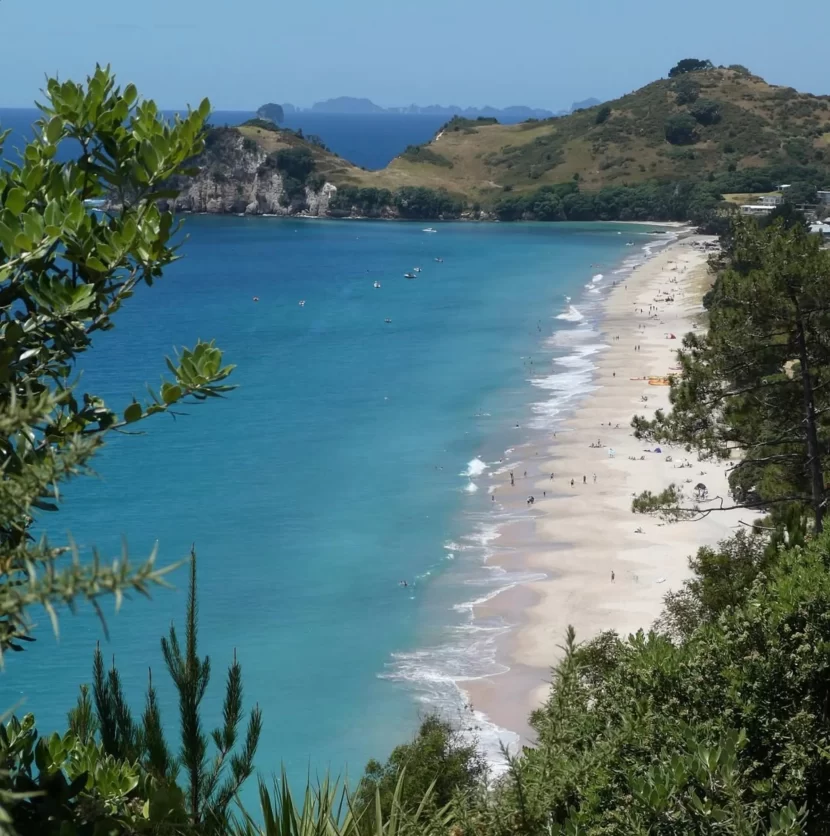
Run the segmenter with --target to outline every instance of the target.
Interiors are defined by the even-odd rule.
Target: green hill
[[[509,126],[462,123],[442,132],[422,149],[440,158],[440,163],[408,153],[394,160],[377,179],[454,189],[470,197],[485,198],[506,187],[521,190],[578,179],[583,190],[655,180],[696,178],[755,168],[815,167],[827,170],[830,159],[830,97],[800,93],[791,88],[773,86],[743,70],[712,69],[660,80],[618,99],[567,116]]]
[[[803,184],[800,194],[830,185],[830,97],[800,93],[792,88],[772,85],[741,67],[705,69],[659,80],[623,97],[560,117],[505,126],[490,120],[451,119],[430,143],[410,147],[381,171],[364,171],[307,138],[258,119],[232,130],[238,141],[216,143],[227,150],[208,159],[209,168],[233,179],[240,166],[234,155],[253,148],[261,158],[288,148],[307,147],[316,164],[311,184],[324,180],[337,187],[337,196],[316,207],[318,214],[420,217],[479,217],[561,219],[698,219],[714,212],[726,194],[772,191],[782,182]],[[246,182],[246,193],[257,188],[256,183]],[[260,197],[246,206],[264,204]]]

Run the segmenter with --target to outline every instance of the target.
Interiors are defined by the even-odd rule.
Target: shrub
[[[679,145],[692,144],[696,142],[698,138],[696,130],[697,124],[696,120],[688,114],[683,113],[671,116],[666,120],[664,128],[666,140],[673,145]]]
[[[689,77],[681,77],[675,85],[676,94],[675,99],[676,104],[681,105],[690,104],[694,102],[698,99],[700,91],[699,85]]]
[[[293,147],[277,151],[275,157],[276,166],[280,172],[298,181],[302,184],[315,167],[315,161],[309,149],[302,147]]]
[[[595,123],[599,125],[605,123],[609,118],[613,109],[607,104],[600,107],[595,116]]]
[[[689,111],[692,117],[700,124],[706,126],[717,124],[721,119],[721,111],[719,102],[711,100],[699,100]]]

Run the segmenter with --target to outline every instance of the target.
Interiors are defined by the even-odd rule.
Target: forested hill
[[[771,191],[783,182],[804,185],[792,194],[830,187],[830,96],[817,96],[770,84],[742,67],[716,68],[690,58],[674,67],[668,76],[623,97],[560,117],[503,126],[493,119],[452,118],[429,144],[410,147],[381,171],[364,171],[298,135],[261,122],[239,127],[236,143],[224,143],[226,151],[208,161],[233,183],[240,168],[239,153],[256,148],[239,203],[233,211],[249,211],[281,201],[285,211],[304,211],[301,189],[296,185],[291,200],[275,187],[264,201],[253,173],[284,146],[307,146],[316,164],[311,186],[323,179],[337,187],[337,194],[319,202],[309,190],[306,202],[319,214],[436,218],[461,216],[563,220],[615,219],[696,220],[716,212],[724,194]]]

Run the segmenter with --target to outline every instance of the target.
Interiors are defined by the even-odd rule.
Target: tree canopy
[[[673,78],[685,74],[711,69],[713,65],[711,61],[707,59],[686,58],[679,61],[669,72],[669,78]]]

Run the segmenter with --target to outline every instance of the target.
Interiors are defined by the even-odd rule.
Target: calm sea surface
[[[307,134],[316,134],[338,155],[364,168],[381,169],[409,145],[428,142],[449,118],[445,116],[380,114],[354,115],[301,113],[287,115],[284,127],[303,130]],[[9,109],[0,107],[0,130],[11,129],[12,135],[6,144],[8,157],[10,149],[21,146],[23,140],[31,135],[30,126],[40,116],[35,109]],[[213,125],[237,125],[256,116],[252,111],[214,111],[209,119]]]

